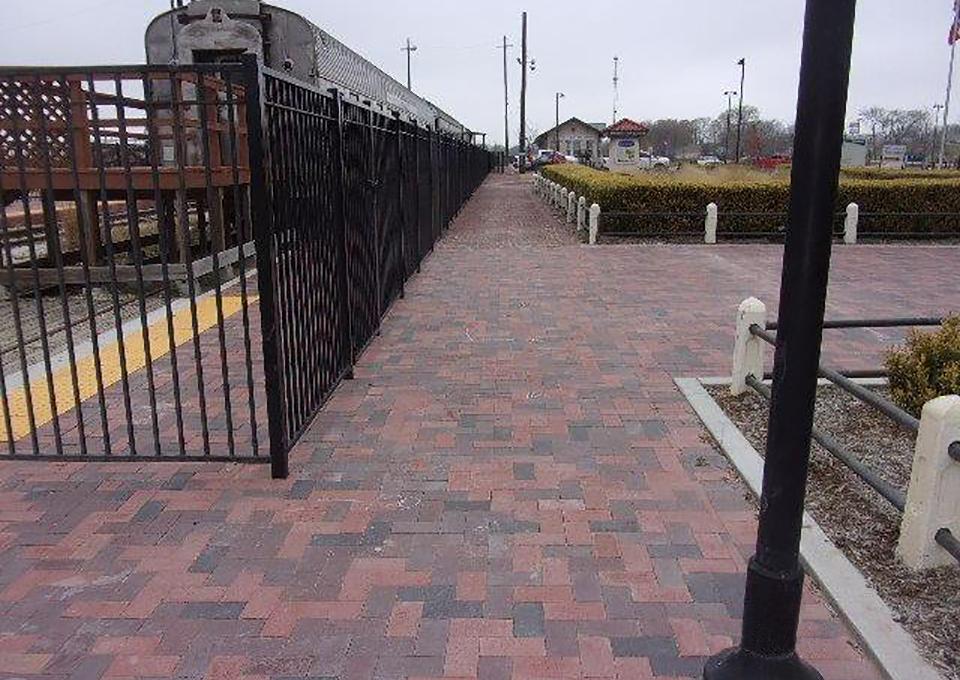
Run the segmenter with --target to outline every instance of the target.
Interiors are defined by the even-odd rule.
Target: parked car
[[[556,151],[548,149],[541,149],[538,153],[530,162],[530,167],[533,169],[539,168],[545,165],[558,164],[567,162],[566,157]]]
[[[579,158],[573,155],[564,155],[565,162],[575,164],[579,164],[580,162]]]
[[[776,170],[778,167],[791,164],[792,160],[790,156],[783,154],[774,154],[774,155],[763,157],[764,156],[758,157],[755,161],[755,165],[759,168],[765,170]]]
[[[652,153],[641,151],[639,154],[639,159],[638,166],[640,169],[655,170],[665,170],[669,168],[671,164],[671,161],[668,157],[652,155]]]
[[[696,162],[698,166],[703,167],[710,168],[719,166],[724,164],[718,157],[711,155],[706,155],[698,158]]]

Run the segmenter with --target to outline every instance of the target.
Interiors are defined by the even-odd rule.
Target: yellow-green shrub
[[[904,346],[890,351],[886,358],[886,366],[889,373],[889,383],[892,399],[902,408],[918,417],[925,403],[937,397],[950,394],[960,394],[960,316],[946,319],[940,331],[930,332],[911,331]]]
[[[874,167],[852,167],[841,169],[841,177],[852,179],[874,179],[883,180],[906,179],[955,179],[960,178],[960,170],[950,169],[890,169]]]
[[[729,215],[729,213],[787,213],[791,187],[787,177],[751,173],[742,178],[724,179],[723,175],[696,177],[666,173],[644,173],[636,175],[598,171],[584,166],[563,164],[544,167],[544,175],[599,204],[604,212],[655,213],[704,213],[708,202],[717,203],[720,213],[720,230],[749,232],[770,231],[786,220],[774,220],[769,216]],[[842,217],[848,203],[855,202],[860,206],[862,234],[871,231],[929,232],[949,230],[956,231],[959,218],[874,217],[869,213],[939,213],[960,214],[960,177],[935,178],[911,177],[888,180],[864,179],[842,179],[838,193],[835,228],[841,229]],[[676,215],[656,218],[656,231],[674,232],[702,228],[702,224],[689,216]]]

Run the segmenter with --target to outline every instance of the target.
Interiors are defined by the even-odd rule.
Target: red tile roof
[[[604,132],[605,135],[644,135],[648,133],[649,129],[646,125],[639,123],[628,118],[624,118],[609,127]]]

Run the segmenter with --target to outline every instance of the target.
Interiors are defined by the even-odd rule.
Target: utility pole
[[[510,147],[509,138],[509,105],[508,82],[508,73],[507,50],[514,45],[508,44],[506,36],[503,36],[502,48],[503,52],[503,73],[504,95],[504,136],[505,154],[509,156]]]
[[[739,94],[738,124],[737,129],[736,154],[736,163],[739,164],[741,157],[741,144],[743,117],[743,103],[744,95],[745,73],[745,68],[746,58],[741,58],[737,63],[741,68],[741,80]]]
[[[709,658],[704,671],[703,680],[822,680],[822,675],[798,657],[796,646],[804,577],[799,551],[826,298],[850,68],[856,0],[807,0],[806,4],[796,122],[788,227],[784,246],[772,391],[755,554],[748,563],[740,646]],[[763,388],[761,376],[751,376],[749,381]]]
[[[724,92],[724,94],[728,100],[728,104],[726,122],[726,134],[724,152],[724,161],[726,164],[729,160],[729,151],[731,131],[732,101],[732,96],[736,96],[739,92],[735,91],[729,90]]]
[[[556,125],[555,129],[556,151],[558,153],[560,153],[560,141],[559,137],[560,133],[559,110],[559,100],[565,96],[565,94],[561,92],[556,92],[555,103],[556,109]]]
[[[527,72],[528,63],[527,54],[527,14],[525,10],[522,14],[522,42],[521,49],[522,55],[520,61],[522,69],[520,104],[520,153],[519,172],[524,174],[526,167],[526,153],[527,149],[526,130],[526,106]]]
[[[401,48],[401,51],[406,51],[407,69],[407,88],[412,91],[411,76],[411,53],[417,50],[417,46],[411,44],[411,40],[408,36],[406,40],[406,46]]]
[[[616,124],[618,111],[618,95],[619,73],[618,69],[619,65],[619,57],[615,55],[613,58],[614,65],[613,76],[613,88],[614,92],[613,103],[613,117],[612,124]]]

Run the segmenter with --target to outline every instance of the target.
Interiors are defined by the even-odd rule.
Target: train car
[[[256,0],[194,0],[188,4],[178,0],[171,9],[155,18],[148,26],[145,37],[147,62],[151,64],[219,63],[236,61],[243,53],[256,53],[267,67],[288,73],[293,77],[324,88],[336,87],[361,99],[375,102],[443,132],[460,135],[471,132],[464,125],[435,105],[413,92],[307,19],[291,11]]]

